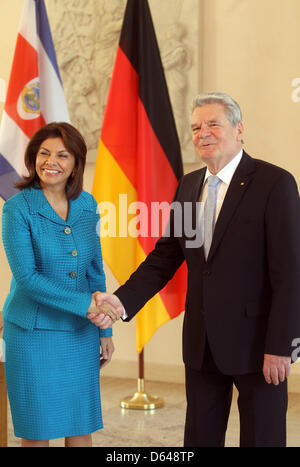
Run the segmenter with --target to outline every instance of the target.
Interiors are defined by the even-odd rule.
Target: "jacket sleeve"
[[[291,355],[293,339],[300,336],[300,243],[300,203],[298,190],[295,180],[289,173],[285,172],[276,183],[269,197],[265,218],[266,237],[270,283],[272,291],[272,300],[268,324],[265,348],[265,352],[274,355]]]
[[[169,218],[168,227],[165,235],[158,240],[154,248],[140,265],[136,271],[132,274],[126,283],[114,292],[118,297],[122,303],[128,316],[127,321],[131,319],[145,304],[149,300],[164,287],[173,276],[185,259],[179,240],[174,233],[176,230],[174,215],[174,211],[171,209]],[[179,182],[173,201],[177,200],[178,194],[181,187]]]
[[[31,239],[31,234],[28,220],[26,217],[26,210],[8,200],[3,207],[2,224],[2,232],[3,242],[7,258],[14,278],[18,287],[21,287],[25,294],[29,296],[39,304],[57,309],[61,311],[74,314],[81,317],[86,317],[87,311],[90,305],[92,297],[92,293],[86,293],[68,289],[39,273],[36,267],[34,252]]]
[[[106,284],[105,275],[103,267],[103,261],[101,248],[100,237],[100,217],[98,212],[96,212],[97,208],[96,202],[94,199],[95,209],[95,219],[94,234],[96,238],[95,243],[97,247],[94,252],[94,257],[91,264],[88,269],[87,273],[87,277],[89,284],[90,290],[92,293],[96,291],[105,292],[106,290]]]
[[[100,217],[97,208],[96,201],[94,200],[96,216],[95,217],[95,225],[94,232],[95,232],[97,248],[96,248],[93,260],[87,272],[87,277],[89,284],[91,293],[98,291],[103,292],[107,291],[106,290],[106,284],[105,275],[103,267],[103,261],[101,248],[100,237]],[[99,328],[99,333],[100,337],[112,337],[112,327],[104,330]]]

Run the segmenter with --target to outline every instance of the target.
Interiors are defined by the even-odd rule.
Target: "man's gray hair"
[[[209,92],[211,93],[206,93],[198,95],[194,100],[192,106],[192,113],[197,107],[201,107],[208,104],[219,104],[223,106],[227,117],[234,128],[238,124],[236,123],[242,122],[242,113],[240,107],[236,101],[231,97],[225,93],[217,92]]]

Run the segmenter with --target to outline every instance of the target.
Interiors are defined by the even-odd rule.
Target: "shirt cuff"
[[[128,318],[128,316],[124,307],[123,305],[123,315],[121,317],[122,320],[124,320]]]
[[[112,328],[102,329],[99,328],[99,332],[100,338],[103,337],[112,337],[113,333],[112,332]]]

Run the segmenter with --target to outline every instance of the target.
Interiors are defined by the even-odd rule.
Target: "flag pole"
[[[145,390],[144,371],[144,348],[138,355],[139,374],[137,382],[137,392],[133,395],[124,398],[119,402],[122,408],[130,409],[147,410],[153,410],[162,407],[164,404],[164,400],[158,397],[149,395]]]

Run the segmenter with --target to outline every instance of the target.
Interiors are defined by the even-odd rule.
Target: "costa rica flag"
[[[29,140],[40,127],[52,121],[70,121],[66,103],[47,16],[44,0],[25,0],[14,55],[0,129],[0,195],[5,201],[18,191],[13,185],[27,172],[24,163],[24,157],[25,149]]]

